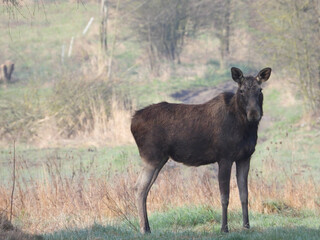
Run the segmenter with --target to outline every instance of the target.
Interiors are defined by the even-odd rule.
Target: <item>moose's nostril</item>
[[[259,121],[261,117],[260,113],[258,111],[254,110],[250,111],[249,111],[247,115],[248,120],[251,121]]]

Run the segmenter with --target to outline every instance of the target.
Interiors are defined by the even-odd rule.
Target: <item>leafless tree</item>
[[[271,1],[260,3],[252,1],[252,7],[255,14],[251,21],[251,25],[256,29],[257,33],[256,41],[259,48],[264,50],[264,58],[271,60],[279,68],[286,70],[289,74],[289,78],[295,80],[293,84],[297,85],[305,104],[306,110],[316,113],[320,113],[320,46],[319,42],[320,36],[319,23],[320,15],[320,4],[319,0],[309,0],[305,1],[299,0],[285,0],[281,1]]]

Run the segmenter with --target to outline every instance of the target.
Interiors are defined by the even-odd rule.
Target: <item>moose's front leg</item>
[[[230,183],[230,179],[232,163],[227,160],[228,161],[223,161],[219,162],[219,176],[218,174],[219,185],[221,198],[222,210],[222,219],[221,232],[228,232],[228,227],[227,210],[229,202]]]
[[[237,181],[239,192],[242,207],[243,221],[243,227],[248,229],[250,228],[248,212],[248,176],[250,165],[250,159],[251,158],[247,159],[236,162],[236,169]]]

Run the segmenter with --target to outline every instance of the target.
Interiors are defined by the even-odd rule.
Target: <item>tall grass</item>
[[[28,171],[28,165],[19,163],[17,170],[17,190],[14,197],[13,215],[15,224],[30,233],[43,233],[56,231],[62,229],[85,228],[95,223],[106,223],[124,221],[133,229],[137,228],[135,219],[136,215],[133,187],[136,181],[138,174],[130,164],[126,171],[113,174],[108,177],[98,177],[95,173],[98,167],[92,164],[86,166],[80,165],[79,169],[74,169],[71,176],[65,176],[61,170],[62,159],[52,159],[42,167],[42,177],[37,179],[20,174],[23,171]],[[216,177],[211,171],[200,168],[195,168],[187,174],[180,168],[169,164],[164,169],[151,190],[148,200],[148,212],[162,212],[176,207],[201,205],[220,210],[220,196]],[[249,180],[249,194],[250,210],[255,212],[268,214],[275,213],[281,213],[293,216],[297,215],[303,210],[320,211],[320,190],[314,182],[312,177],[307,179],[295,175],[289,176],[283,181],[278,181],[274,178],[268,178],[259,174],[253,168]],[[1,211],[8,214],[11,190],[10,184],[1,184],[0,189],[0,207]],[[231,181],[230,210],[239,210],[241,207],[235,178],[233,176]],[[269,159],[269,163],[263,166],[263,170],[271,173],[280,167],[273,159]]]
[[[88,143],[96,145],[110,145],[131,143],[132,139],[129,130],[132,108],[131,103],[125,105],[120,99],[112,90],[111,84],[105,82],[85,79],[76,79],[75,76],[65,76],[57,82],[56,82],[50,91],[45,93],[41,93],[42,89],[31,85],[24,91],[23,96],[13,97],[12,93],[0,100],[0,111],[5,114],[0,114],[0,139],[5,142],[12,142],[14,138],[16,141],[30,144],[34,144],[42,147],[58,145],[73,141],[73,144],[81,144]]]

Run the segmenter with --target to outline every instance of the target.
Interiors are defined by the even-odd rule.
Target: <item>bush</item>
[[[36,88],[34,88],[29,91],[26,91],[20,99],[18,93],[17,93],[1,98],[0,105],[0,139],[12,142],[13,140],[22,141],[32,141],[37,134],[37,132],[39,121],[44,118],[43,106],[41,105],[38,97],[38,93]]]
[[[108,142],[112,145],[127,143],[132,141],[130,130],[130,122],[132,110],[131,101],[119,101],[119,97],[114,94],[109,83],[98,81],[90,81],[83,79],[76,79],[72,77],[65,77],[54,85],[49,92],[43,89],[40,92],[38,87],[31,85],[23,89],[23,94],[19,90],[15,90],[14,94],[7,92],[6,96],[2,96],[0,100],[0,139],[5,143],[14,141],[30,144],[35,144],[44,147],[49,144],[51,146],[56,144],[60,145],[65,140],[71,140],[77,144],[85,144],[89,142],[92,144],[99,144]]]
[[[59,135],[65,137],[70,138],[75,136],[80,132],[85,132],[90,133],[95,128],[97,124],[102,124],[106,125],[107,117],[110,112],[110,96],[112,95],[112,91],[110,87],[107,83],[99,81],[87,81],[82,79],[66,78],[58,82],[54,87],[49,107],[51,115],[55,117],[57,126],[59,130]]]

